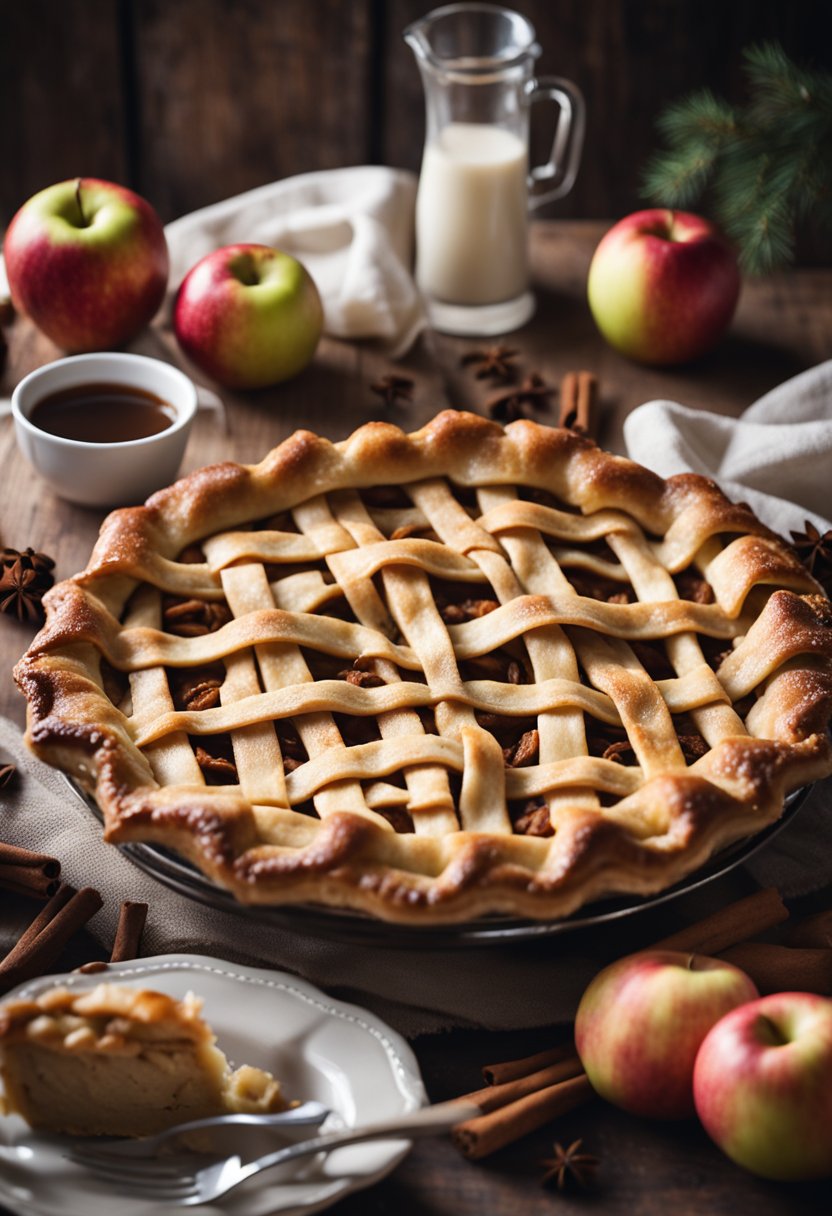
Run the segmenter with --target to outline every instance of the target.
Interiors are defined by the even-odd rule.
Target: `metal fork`
[[[123,1159],[144,1159],[156,1157],[160,1149],[185,1134],[219,1128],[233,1128],[247,1126],[263,1129],[290,1127],[319,1126],[332,1112],[328,1106],[316,1101],[310,1101],[285,1111],[273,1114],[241,1113],[213,1116],[176,1125],[152,1136],[132,1140],[124,1139],[106,1140],[98,1137],[73,1143],[69,1156],[74,1160],[91,1167],[98,1160],[117,1163]]]
[[[375,1140],[420,1138],[444,1133],[460,1122],[481,1114],[480,1108],[472,1101],[457,1099],[421,1109],[406,1115],[364,1126],[323,1134],[302,1142],[289,1145],[244,1164],[237,1154],[198,1169],[181,1156],[168,1161],[163,1158],[153,1162],[106,1154],[91,1155],[82,1150],[71,1150],[70,1159],[84,1166],[100,1180],[117,1185],[124,1196],[153,1202],[189,1206],[211,1202],[257,1174],[287,1162],[353,1144]]]

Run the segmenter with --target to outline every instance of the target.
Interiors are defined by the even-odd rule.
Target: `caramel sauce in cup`
[[[53,492],[70,501],[93,507],[133,506],[176,479],[197,407],[197,389],[184,373],[166,361],[122,352],[99,352],[62,359],[33,371],[18,384],[11,398],[16,440],[22,453]]]
[[[90,443],[119,443],[146,438],[169,428],[176,421],[176,412],[169,403],[155,394],[143,389],[120,383],[86,383],[59,390],[45,396],[36,403],[28,416],[33,426],[52,435],[67,439]]]

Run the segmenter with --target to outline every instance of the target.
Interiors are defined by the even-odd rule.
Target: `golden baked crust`
[[[29,702],[28,740],[39,756],[71,773],[96,795],[110,842],[155,841],[178,850],[243,902],[315,901],[412,923],[452,922],[495,912],[552,919],[608,893],[653,893],[678,881],[720,848],[776,820],[787,792],[832,770],[826,726],[832,697],[832,607],[794,555],[741,504],[731,504],[713,483],[694,474],[663,479],[573,433],[519,420],[505,429],[471,414],[446,411],[413,435],[385,423],[369,423],[339,445],[300,430],[253,467],[225,464],[201,470],[135,507],[108,516],[87,569],[46,595],[47,622],[14,673]],[[112,692],[113,673],[128,673],[129,689]]]
[[[146,1136],[183,1122],[233,1111],[264,1113],[287,1109],[278,1084],[269,1073],[245,1065],[232,1072],[210,1028],[201,1016],[202,1002],[190,992],[181,1001],[159,992],[105,983],[80,993],[61,986],[47,990],[33,999],[13,999],[0,1006],[0,1112],[21,1114],[35,1128],[81,1135]]]

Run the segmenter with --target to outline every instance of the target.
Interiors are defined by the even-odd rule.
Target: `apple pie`
[[[98,799],[109,842],[151,841],[177,851],[243,902],[311,902],[359,910],[393,921],[425,924],[476,919],[488,914],[557,919],[604,895],[663,891],[728,845],[777,820],[788,792],[832,771],[827,725],[832,695],[832,605],[792,551],[742,504],[731,503],[710,480],[688,474],[664,480],[631,461],[605,453],[582,435],[521,420],[504,428],[475,415],[447,410],[413,435],[376,421],[337,444],[299,430],[254,467],[226,463],[198,471],[136,507],[109,515],[86,570],[47,593],[47,623],[15,670],[29,703],[28,740],[39,756],[70,773]]]
[[[210,1029],[201,1016],[201,1001],[190,993],[180,1002],[162,993],[105,983],[81,994],[64,987],[53,988],[32,999],[11,1000],[0,1007],[0,1075],[5,1093],[0,1099],[0,1111],[20,1114],[36,1129],[80,1135],[145,1136],[190,1120],[231,1112],[265,1113],[287,1109],[277,1081],[267,1072],[245,1065],[232,1072]]]

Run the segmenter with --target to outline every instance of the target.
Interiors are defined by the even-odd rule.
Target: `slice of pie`
[[[832,605],[783,541],[701,476],[661,478],[628,460],[606,454],[581,435],[520,420],[504,429],[475,415],[448,411],[414,434],[372,422],[338,445],[300,430],[254,467],[225,464],[199,471],[137,507],[108,517],[87,569],[46,595],[47,623],[15,671],[29,702],[28,740],[40,756],[74,774],[98,799],[110,842],[153,841],[177,850],[244,902],[312,902],[359,909],[396,922],[431,923],[468,920],[492,913],[554,919],[609,893],[655,893],[678,881],[725,845],[757,832],[780,815],[786,793],[832,771],[827,724],[832,696]]]
[[[287,1109],[277,1081],[267,1072],[245,1065],[232,1072],[210,1029],[201,1016],[201,1001],[190,993],[180,1002],[162,993],[105,983],[81,994],[59,986],[31,1000],[13,1000],[0,1007],[0,1077],[5,1091],[0,1110],[21,1115],[36,1129],[80,1135],[144,1136],[183,1122],[233,1111],[265,1113]]]

